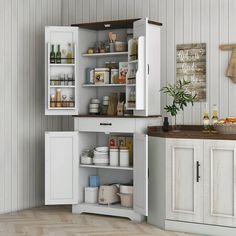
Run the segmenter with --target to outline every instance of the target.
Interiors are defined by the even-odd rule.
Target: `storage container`
[[[100,177],[98,176],[90,176],[89,179],[89,183],[90,187],[99,187],[100,185]]]
[[[94,75],[95,84],[109,84],[109,68],[95,68],[95,77]]]
[[[123,148],[121,149],[120,150],[120,156],[119,154],[120,158],[120,166],[124,167],[128,167],[129,165],[129,150],[127,148]]]
[[[128,208],[132,208],[133,206],[133,194],[127,194],[117,193],[117,195],[119,195],[121,199],[121,206],[128,207]]]
[[[115,51],[118,52],[122,52],[127,51],[127,43],[125,42],[116,41],[115,44]]]
[[[85,203],[89,203],[94,204],[98,202],[98,187],[85,187]]]
[[[118,84],[119,76],[119,69],[111,69],[111,83],[114,84]]]
[[[110,151],[110,166],[118,166],[119,164],[119,152],[118,148],[111,148]]]

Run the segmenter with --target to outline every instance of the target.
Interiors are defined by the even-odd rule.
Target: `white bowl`
[[[81,164],[93,164],[93,158],[86,156],[82,156],[81,159]]]
[[[100,100],[98,99],[93,98],[92,100],[91,98],[91,104],[100,104]]]
[[[99,109],[97,108],[90,108],[89,111],[89,113],[96,113],[94,114],[99,113]]]
[[[89,104],[89,108],[91,109],[92,108],[97,108],[98,109],[99,108],[99,104]]]
[[[108,158],[104,158],[100,159],[99,157],[99,159],[93,158],[93,163],[96,164],[109,164],[109,159]]]
[[[100,146],[102,147],[97,147],[96,146],[95,151],[100,152],[108,152],[109,151],[109,147],[105,146]]]
[[[103,103],[103,105],[109,105],[109,101],[104,100]]]
[[[120,185],[120,193],[125,194],[133,194],[133,186],[129,185]]]
[[[103,96],[103,101],[109,101],[110,100],[109,96]]]

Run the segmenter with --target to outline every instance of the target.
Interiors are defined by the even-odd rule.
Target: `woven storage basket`
[[[217,132],[218,131],[219,133],[226,134],[236,134],[236,123],[234,124],[215,124],[214,126]]]

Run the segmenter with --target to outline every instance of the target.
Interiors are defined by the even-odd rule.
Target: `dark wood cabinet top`
[[[163,132],[161,126],[154,126],[148,127],[148,134],[149,136],[166,138],[187,139],[203,139],[222,140],[236,140],[236,135],[231,134],[227,134],[213,133],[212,132],[206,133],[202,132],[202,126],[192,126],[188,125],[190,126],[181,126],[179,131],[178,132],[174,132],[171,130],[168,132]]]
[[[126,119],[131,118],[157,118],[161,117],[161,115],[145,116],[118,116],[102,115],[95,115],[85,114],[81,114],[79,115],[75,115],[72,117],[78,117],[82,118],[80,117],[91,118],[128,118]]]

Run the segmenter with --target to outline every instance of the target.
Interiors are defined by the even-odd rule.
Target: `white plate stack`
[[[109,164],[109,157],[108,153],[109,149],[108,147],[97,147],[96,149],[95,147],[94,153],[93,162],[95,165],[99,165],[106,166]]]

